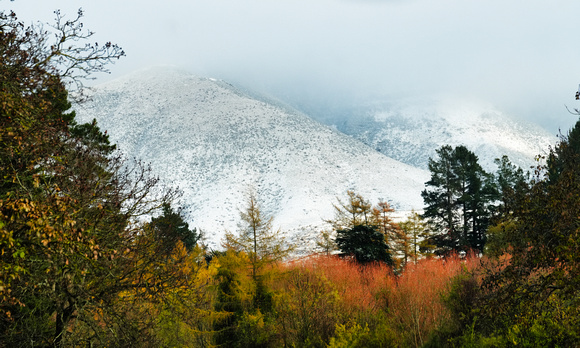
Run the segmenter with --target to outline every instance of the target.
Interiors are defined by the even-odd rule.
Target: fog
[[[349,104],[371,99],[428,98],[441,96],[462,99],[481,100],[517,117],[535,121],[552,132],[569,129],[578,118],[565,110],[580,106],[573,96],[580,83],[580,47],[577,43],[580,24],[576,17],[580,10],[578,0],[478,1],[454,0],[281,0],[271,1],[259,0],[121,1],[117,0],[81,1],[0,0],[3,9],[13,9],[26,24],[33,20],[50,21],[56,8],[72,18],[80,6],[85,10],[84,24],[95,33],[94,41],[119,43],[128,55],[111,67],[112,75],[99,77],[97,83],[145,67],[162,64],[176,65],[202,76],[220,78],[299,103],[326,105]]]

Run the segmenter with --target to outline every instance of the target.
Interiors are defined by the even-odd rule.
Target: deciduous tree
[[[134,345],[148,337],[146,327],[137,325],[120,325],[130,314],[121,310],[133,307],[125,306],[128,293],[139,294],[135,298],[167,296],[167,290],[183,281],[177,261],[170,268],[150,249],[151,244],[138,221],[175,197],[174,190],[159,190],[157,179],[150,175],[150,169],[138,163],[130,163],[113,153],[114,147],[94,122],[80,125],[75,122],[66,86],[82,86],[80,79],[93,72],[105,70],[103,64],[122,55],[122,50],[113,44],[76,46],[75,42],[91,36],[83,30],[79,18],[67,22],[57,12],[57,20],[52,31],[27,28],[17,20],[14,14],[0,13],[0,299],[0,341],[7,346],[63,346],[79,342],[113,346]]]
[[[349,190],[347,193],[348,199],[345,203],[339,198],[337,198],[337,203],[333,205],[335,213],[334,219],[325,221],[332,225],[335,230],[351,228],[357,225],[367,225],[372,224],[372,204],[361,195]]]
[[[406,220],[400,223],[401,230],[405,233],[408,238],[410,246],[410,252],[414,263],[416,264],[418,260],[421,255],[421,250],[422,242],[429,239],[427,232],[427,228],[421,217],[418,213],[413,210]]]
[[[250,191],[247,197],[245,210],[240,211],[241,222],[238,226],[238,231],[237,236],[227,230],[225,237],[224,248],[239,251],[243,251],[249,255],[251,266],[252,275],[254,279],[257,279],[263,267],[267,265],[281,260],[288,255],[291,249],[286,243],[281,231],[273,228],[273,218],[264,214],[260,206],[255,192]]]
[[[318,248],[322,250],[327,256],[337,249],[337,247],[333,237],[331,236],[331,232],[326,230],[324,230],[319,233],[318,239],[316,240],[316,244]]]

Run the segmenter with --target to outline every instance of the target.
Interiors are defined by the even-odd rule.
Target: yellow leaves
[[[34,206],[34,205],[30,203],[28,199],[25,199],[21,201],[18,207],[19,209],[17,210],[24,212],[29,212],[33,210]]]
[[[40,185],[40,175],[36,174],[34,175],[33,176],[33,187],[38,188]]]
[[[184,245],[181,240],[178,240],[175,245],[171,255],[171,259],[175,262],[175,261],[179,261],[185,259],[187,256],[187,251]]]

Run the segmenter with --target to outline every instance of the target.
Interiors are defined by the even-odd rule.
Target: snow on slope
[[[403,100],[391,103],[378,102],[371,105],[360,106],[358,110],[351,110],[356,116],[338,122],[336,126],[339,130],[360,140],[364,143],[388,156],[416,167],[427,168],[428,159],[436,157],[435,149],[447,144],[454,146],[463,145],[477,154],[482,165],[487,171],[495,171],[494,159],[505,155],[525,170],[534,165],[535,156],[546,153],[548,146],[556,143],[557,137],[549,133],[534,123],[517,120],[489,105],[474,101],[426,98],[425,100]]]
[[[320,227],[323,220],[333,217],[332,203],[336,202],[336,197],[344,197],[349,189],[354,190],[375,203],[380,199],[388,201],[398,210],[422,209],[420,193],[429,177],[427,172],[391,159],[369,148],[358,141],[324,126],[302,114],[254,99],[222,81],[198,77],[170,68],[152,68],[97,86],[92,94],[92,100],[76,107],[78,119],[84,123],[96,118],[102,130],[107,130],[112,140],[128,155],[151,163],[153,169],[165,183],[178,187],[184,192],[183,205],[188,208],[190,225],[203,229],[214,246],[218,245],[225,229],[235,230],[239,219],[239,210],[244,208],[245,195],[252,186],[257,191],[267,213],[275,216],[275,226],[292,233],[294,242],[312,243],[312,231]]]

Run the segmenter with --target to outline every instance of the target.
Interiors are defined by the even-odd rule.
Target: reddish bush
[[[333,256],[313,256],[291,262],[283,266],[285,271],[298,272],[309,277],[315,274],[318,279],[324,279],[326,291],[333,292],[338,301],[331,306],[325,306],[325,310],[332,310],[336,313],[327,313],[324,318],[331,318],[337,324],[357,322],[363,327],[367,326],[370,330],[368,334],[374,337],[381,334],[372,330],[385,330],[385,327],[396,333],[401,346],[422,346],[433,331],[449,319],[450,314],[443,302],[443,296],[449,289],[452,278],[464,270],[472,270],[479,262],[478,258],[470,258],[448,257],[444,259],[424,259],[415,264],[409,263],[401,275],[394,275],[390,267],[379,263],[362,266],[354,262]],[[290,290],[297,284],[295,276],[286,278],[287,285],[279,284],[280,289]]]

